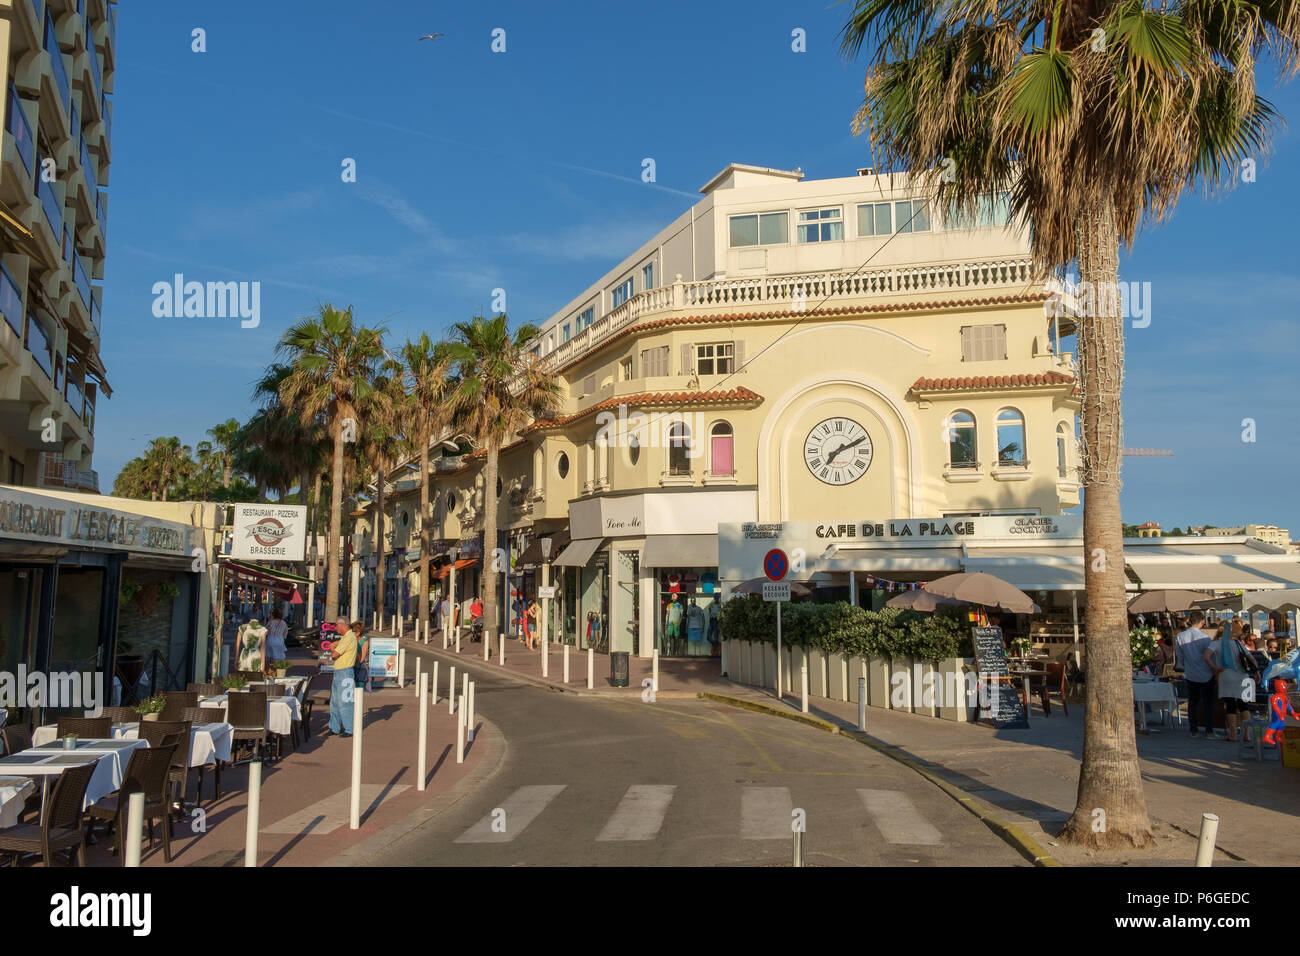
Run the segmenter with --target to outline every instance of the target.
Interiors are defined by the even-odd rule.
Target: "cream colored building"
[[[719,590],[717,526],[734,522],[808,521],[877,515],[901,518],[994,515],[1053,515],[1080,503],[1074,435],[1079,404],[1072,355],[1061,351],[1058,330],[1044,308],[1045,282],[1031,271],[1028,237],[1006,224],[1006,197],[992,197],[976,223],[947,222],[927,199],[934,191],[915,177],[868,174],[809,182],[799,173],[732,164],[702,188],[700,201],[543,322],[538,354],[552,367],[565,396],[554,419],[534,423],[502,456],[500,494],[486,497],[477,456],[439,463],[431,516],[439,551],[475,539],[485,506],[495,506],[514,568],[541,564],[534,539],[563,532],[571,542],[551,559],[559,632],[585,646],[592,614],[612,647],[648,655],[657,641],[665,653],[700,653],[686,631]],[[415,474],[390,487],[386,546],[417,547],[420,518]],[[465,588],[482,588],[473,565],[457,573]],[[524,592],[531,594],[539,581],[522,576]]]
[[[1293,550],[1289,530],[1271,525],[1249,524],[1232,528],[1205,528],[1203,533],[1207,536],[1243,536],[1252,537],[1270,544]]]
[[[91,467],[96,406],[101,396],[110,394],[100,353],[102,287],[96,283],[104,274],[106,213],[109,172],[115,53],[116,5],[104,0],[0,0],[0,56],[3,60],[5,120],[0,168],[0,413],[0,482],[29,487],[98,491],[98,479]]]

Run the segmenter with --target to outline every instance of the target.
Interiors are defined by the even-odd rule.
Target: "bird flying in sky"
[[[440,37],[444,35],[443,33],[434,33],[425,35],[419,38],[419,40],[435,40]]]

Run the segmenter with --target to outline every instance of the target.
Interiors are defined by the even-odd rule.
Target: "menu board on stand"
[[[1029,723],[1024,704],[1009,672],[1001,628],[996,626],[972,627],[973,646],[979,683],[979,707],[977,722],[999,729],[1028,729]]]

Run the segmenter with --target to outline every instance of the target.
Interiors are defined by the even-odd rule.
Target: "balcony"
[[[102,334],[101,325],[101,313],[99,300],[92,296],[90,308],[91,323],[97,334]]]
[[[66,379],[65,394],[65,399],[78,419],[84,421],[84,413],[85,399],[82,387],[70,374]]]
[[[95,99],[99,99],[102,93],[103,82],[100,66],[89,22],[86,27],[87,49],[91,76],[94,84]]]
[[[37,366],[52,380],[53,376],[52,365],[53,344],[43,325],[29,312],[27,318],[27,340],[24,345],[32,355]]]
[[[61,241],[64,231],[61,204],[54,190],[52,183],[45,182],[44,178],[38,173],[36,177],[36,190],[37,196],[42,206],[47,220],[55,238],[56,243]]]
[[[81,255],[74,250],[71,251],[73,279],[84,305],[89,309],[92,303],[89,277],[83,265]]]
[[[29,174],[34,173],[35,143],[32,129],[21,106],[21,101],[14,87],[10,84],[5,129],[11,134],[16,148]]]
[[[97,493],[99,489],[97,471],[78,471],[75,462],[64,460],[60,454],[44,452],[40,456],[40,468],[41,484],[46,487],[86,490]]]
[[[7,268],[0,263],[0,312],[17,337],[22,341],[23,331],[23,320],[22,295],[19,285]]]
[[[51,60],[52,69],[60,94],[62,103],[65,113],[70,109],[70,84],[57,39],[53,21],[47,9],[45,17],[43,45]]]
[[[101,94],[101,112],[105,125],[105,140],[111,143],[111,131],[112,121],[109,101],[106,94]]]
[[[95,205],[97,217],[101,231],[106,237],[106,193],[96,189]]]
[[[108,35],[110,48],[115,52],[116,46],[116,6],[110,3],[107,9]]]
[[[892,267],[854,272],[836,272],[720,278],[691,282],[680,281],[635,295],[542,357],[553,370],[588,353],[609,338],[649,316],[689,310],[724,309],[738,306],[754,312],[756,306],[770,306],[772,311],[789,311],[818,306],[841,307],[853,299],[897,299],[902,296],[994,290],[1025,292],[1035,289],[1035,274],[1029,257],[999,260],[963,261]]]

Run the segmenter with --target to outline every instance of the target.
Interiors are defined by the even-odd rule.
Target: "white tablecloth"
[[[120,788],[131,751],[148,745],[143,741],[81,739],[76,751],[64,751],[61,742],[32,748],[16,755],[0,758],[0,775],[19,775],[45,779],[52,792],[55,777],[70,766],[96,761],[96,769],[87,788],[83,809]]]
[[[300,709],[297,698],[290,696],[279,698],[267,698],[267,728],[270,733],[286,735],[292,733],[292,721],[299,719]],[[218,709],[222,712],[224,721],[227,707],[227,694],[216,697],[200,699],[199,707]]]
[[[1181,722],[1181,718],[1175,685],[1171,682],[1157,681],[1134,681],[1132,684],[1135,703],[1141,704],[1148,703],[1160,709],[1167,711]],[[1141,708],[1140,712],[1142,725],[1145,726],[1145,708]]]
[[[229,724],[218,722],[191,726],[190,766],[195,767],[213,764],[215,759],[229,761],[231,757],[231,743],[232,729]],[[139,740],[139,722],[114,724],[112,729],[114,739]],[[33,746],[41,746],[57,740],[57,725],[45,725],[36,729],[33,735]]]
[[[37,790],[37,784],[34,780],[24,777],[0,777],[0,828],[11,827],[17,824],[19,815],[24,807],[26,799]]]

